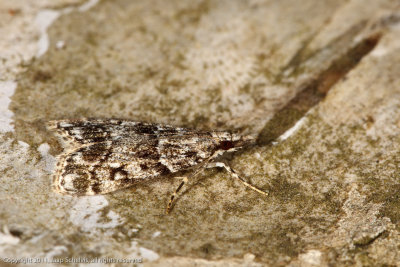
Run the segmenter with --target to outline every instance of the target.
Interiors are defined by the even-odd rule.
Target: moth
[[[171,197],[166,210],[168,214],[176,196],[188,179],[198,175],[204,167],[223,167],[235,178],[242,182],[246,186],[264,195],[269,194],[248,183],[238,175],[225,162],[215,162],[216,158],[226,152],[232,152],[252,143],[254,139],[250,136],[242,136],[224,131],[204,131],[159,124],[116,119],[80,119],[76,120],[56,120],[48,122],[47,126],[49,130],[55,131],[65,150],[58,157],[57,167],[53,177],[53,184],[55,191],[63,194],[78,195],[89,195],[104,194],[128,187],[137,182],[189,169],[194,169],[188,177],[183,177],[182,181]]]

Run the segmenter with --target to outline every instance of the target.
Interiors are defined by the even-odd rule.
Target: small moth
[[[81,119],[79,120],[57,120],[48,122],[48,128],[56,132],[64,148],[64,152],[58,156],[57,168],[53,177],[53,185],[56,191],[63,194],[80,195],[92,195],[109,193],[130,186],[136,182],[192,168],[191,178],[197,175],[204,167],[223,167],[234,177],[238,179],[246,186],[262,194],[267,195],[267,193],[251,185],[241,178],[226,164],[213,161],[225,152],[231,152],[252,143],[254,139],[250,136],[243,136],[223,131],[203,131],[158,124],[116,119]],[[169,213],[176,195],[187,181],[189,177],[183,177],[182,181],[171,197],[165,213]]]

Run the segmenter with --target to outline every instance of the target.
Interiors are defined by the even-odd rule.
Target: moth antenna
[[[263,195],[268,196],[269,193],[258,188],[250,184],[238,175],[230,166],[223,162],[215,162],[206,167],[208,168],[221,167],[225,168],[228,173],[233,177],[237,179],[243,184],[247,187]]]

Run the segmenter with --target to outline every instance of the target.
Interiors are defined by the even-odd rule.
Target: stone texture
[[[251,266],[331,266],[400,265],[400,256],[397,249],[400,244],[399,226],[400,216],[399,186],[400,124],[400,2],[385,0],[316,1],[135,1],[121,0],[96,2],[68,1],[37,1],[34,6],[23,0],[0,4],[1,34],[7,37],[0,41],[4,60],[0,63],[1,81],[1,103],[9,104],[9,109],[1,112],[0,172],[2,184],[0,188],[0,257],[31,257],[61,259],[82,257],[143,258],[146,265]],[[178,181],[172,177],[163,177],[109,195],[78,198],[58,195],[50,190],[50,175],[54,169],[54,156],[63,149],[43,125],[48,120],[75,117],[117,117],[187,126],[205,129],[228,129],[259,136],[263,141],[233,156],[230,164],[254,184],[271,192],[267,199],[247,189],[220,170],[206,170],[185,188],[170,215],[164,215],[165,206]],[[10,110],[13,114],[14,128],[10,123]],[[296,128],[288,129],[299,119]]]

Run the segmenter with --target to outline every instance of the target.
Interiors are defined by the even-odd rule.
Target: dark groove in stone
[[[286,106],[276,113],[272,119],[268,122],[260,133],[257,139],[257,145],[268,145],[289,129],[295,125],[295,123],[303,117],[307,111],[324,99],[328,91],[353,68],[358,64],[363,57],[370,53],[377,44],[381,36],[380,34],[376,34],[361,41],[341,57],[334,61],[328,69],[324,71],[315,79],[306,84],[299,92]]]

